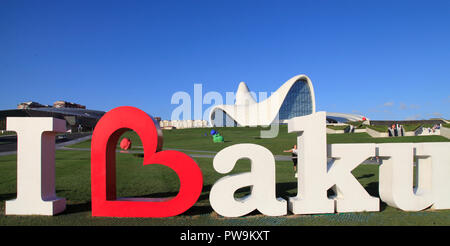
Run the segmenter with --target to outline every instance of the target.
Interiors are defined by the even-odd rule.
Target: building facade
[[[63,101],[56,101],[53,106],[45,105],[35,102],[25,102],[18,104],[17,109],[4,110],[0,110],[0,130],[6,130],[6,117],[52,117],[62,119],[66,121],[66,126],[67,130],[73,132],[88,131],[92,131],[98,121],[105,113],[104,111],[86,109],[84,105]]]

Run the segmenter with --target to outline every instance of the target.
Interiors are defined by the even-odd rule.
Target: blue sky
[[[311,78],[315,89],[317,110],[363,114],[372,119],[427,119],[433,117],[450,118],[450,1],[229,1],[39,1],[1,0],[0,5],[0,91],[0,109],[12,109],[21,101],[35,101],[49,105],[58,99],[80,103],[91,109],[107,110],[124,105],[136,106],[155,116],[169,118],[176,105],[171,105],[171,96],[178,91],[185,91],[193,95],[194,83],[202,83],[203,91],[234,92],[241,81],[245,81],[253,92],[273,91],[290,78],[299,74],[306,74]]]

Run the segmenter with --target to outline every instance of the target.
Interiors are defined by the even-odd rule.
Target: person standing
[[[288,150],[284,150],[284,152],[287,152],[292,153],[293,168],[294,170],[295,175],[294,175],[296,179],[298,177],[297,170],[297,166],[298,152],[297,145],[294,145],[292,149]]]

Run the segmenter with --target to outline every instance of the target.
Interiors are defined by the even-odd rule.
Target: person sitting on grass
[[[287,152],[292,153],[293,169],[294,167],[295,178],[297,178],[298,177],[297,172],[297,158],[298,152],[297,145],[294,145],[292,149],[288,150],[284,150],[284,152]]]

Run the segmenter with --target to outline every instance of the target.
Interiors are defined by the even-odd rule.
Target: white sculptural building
[[[314,113],[316,109],[314,89],[311,81],[308,76],[302,74],[293,77],[286,82],[268,98],[260,102],[256,102],[245,83],[241,82],[236,93],[235,101],[235,105],[216,105],[210,112],[210,122],[212,126],[266,126],[276,123],[284,123],[290,118],[307,115]],[[365,118],[359,115],[338,113],[327,113],[327,120],[339,122],[345,121],[353,121],[362,120]]]

